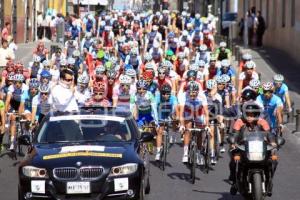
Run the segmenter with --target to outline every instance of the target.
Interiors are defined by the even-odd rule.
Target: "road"
[[[229,174],[228,167],[229,157],[227,153],[223,154],[223,157],[209,174],[205,174],[198,170],[196,175],[197,179],[195,184],[193,186],[189,181],[189,170],[181,163],[182,149],[180,145],[176,144],[172,146],[168,159],[168,166],[164,172],[159,169],[153,161],[151,164],[151,192],[147,197],[148,200],[166,199],[179,200],[193,200],[197,199],[206,200],[238,200],[242,199],[239,195],[235,196],[231,196],[229,193],[230,185],[226,182]],[[266,199],[279,200],[285,199],[292,200],[298,200],[300,193],[299,189],[300,187],[300,161],[299,157],[300,147],[300,138],[293,134],[292,135],[288,129],[286,135],[286,145],[280,150],[279,157],[279,165],[275,176],[274,183],[273,196]],[[17,174],[17,167],[12,165],[16,162],[7,156],[0,158],[0,188],[1,200],[17,200],[17,187],[18,183]],[[26,44],[26,48],[17,52],[17,58],[24,58],[24,62],[28,62],[30,59],[30,54],[32,51],[29,52],[30,46]],[[262,71],[263,75],[267,74],[265,78],[269,78],[270,74],[268,70],[273,70],[270,68],[265,67]],[[257,54],[255,59],[260,59]],[[260,66],[264,66],[266,64],[261,63]]]

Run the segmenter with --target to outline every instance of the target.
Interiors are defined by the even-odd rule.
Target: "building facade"
[[[300,63],[300,7],[300,0],[249,0],[249,8],[255,6],[257,11],[259,10],[261,11],[266,23],[267,29],[264,36],[264,45],[280,49],[285,51],[299,63]],[[239,19],[243,16],[244,0],[239,0]]]

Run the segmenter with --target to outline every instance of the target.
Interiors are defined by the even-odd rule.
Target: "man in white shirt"
[[[8,61],[9,60],[13,60],[15,59],[15,55],[13,51],[13,50],[8,47],[8,41],[4,40],[2,40],[2,47],[0,49],[0,71],[2,71],[2,70],[6,65]]]
[[[78,105],[76,101],[75,93],[74,78],[74,74],[72,70],[68,69],[61,70],[59,83],[55,86],[54,87],[51,92],[51,96],[53,103],[53,110],[55,111],[68,112],[77,111],[79,110]]]

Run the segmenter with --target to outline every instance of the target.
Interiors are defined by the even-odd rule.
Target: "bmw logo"
[[[78,161],[77,163],[76,161],[76,164],[79,168],[82,164],[82,162]]]

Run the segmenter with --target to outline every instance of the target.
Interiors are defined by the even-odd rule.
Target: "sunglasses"
[[[270,90],[264,90],[263,93],[266,94],[271,94],[273,92]]]
[[[112,77],[108,77],[108,80],[114,80],[116,79]]]
[[[253,70],[253,68],[247,68],[247,70]]]
[[[163,96],[170,96],[172,94],[168,93],[162,93]]]
[[[119,86],[124,87],[129,87],[131,85],[126,84],[122,84]]]
[[[137,88],[137,90],[143,91],[147,90],[144,88]]]
[[[63,79],[67,82],[70,82],[74,80],[72,78],[70,79]]]
[[[160,75],[165,75],[167,73],[157,73]]]
[[[15,84],[22,84],[22,81],[14,81]]]
[[[46,96],[50,93],[41,93],[42,97],[43,95]]]
[[[101,92],[97,92],[93,94],[96,96],[99,95],[103,95],[105,93]]]

